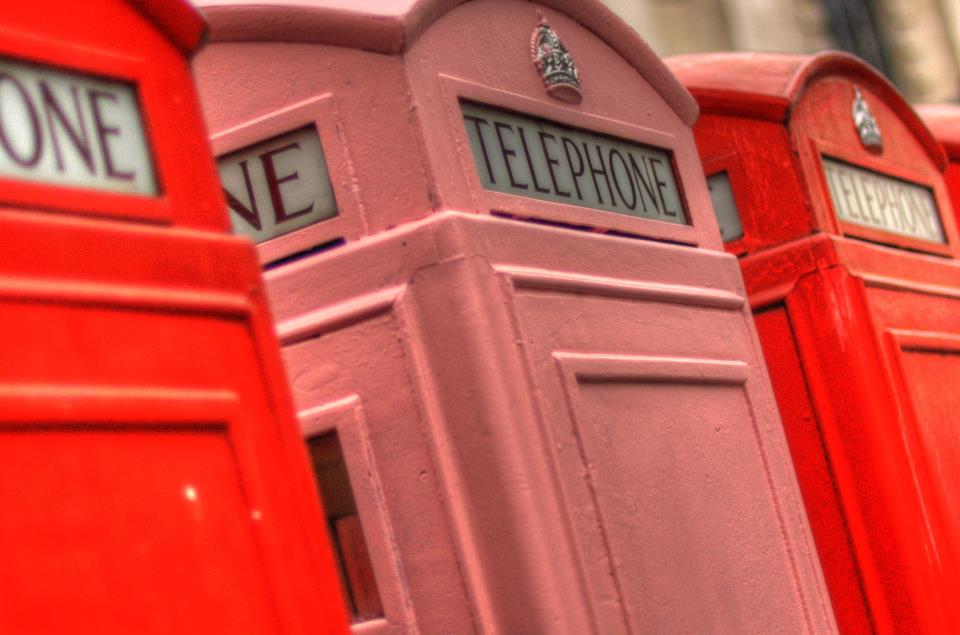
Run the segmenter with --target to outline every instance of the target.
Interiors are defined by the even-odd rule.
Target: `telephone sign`
[[[248,236],[256,242],[261,242],[337,215],[337,210],[319,137],[313,125],[303,128],[233,152],[218,159],[219,172],[234,232]]]
[[[462,103],[461,108],[479,174],[484,188],[501,192],[681,224],[688,223],[679,189],[674,175],[672,157],[666,151],[472,103]]]
[[[874,228],[904,236],[940,243],[945,243],[945,238],[935,199],[931,189],[826,157],[822,157],[822,162],[827,179],[832,202],[839,218],[858,225]]]
[[[46,183],[51,183],[133,194],[156,195],[158,191],[149,145],[145,134],[136,87],[130,83],[26,63],[9,58],[0,58],[0,176]]]

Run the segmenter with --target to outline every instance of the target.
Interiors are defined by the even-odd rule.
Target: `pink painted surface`
[[[340,216],[260,244],[261,261],[269,263],[338,238],[346,245],[273,266],[266,278],[305,434],[338,430],[384,609],[384,617],[354,625],[356,633],[423,633],[834,632],[835,626],[735,260],[723,253],[690,127],[697,109],[644,44],[598,2],[375,2],[356,9],[342,2],[303,2],[234,7],[209,2],[212,40],[194,66],[217,155],[313,122],[322,140]],[[489,191],[481,185],[459,108],[461,98],[669,150],[692,225],[678,225]],[[529,43],[541,10],[576,60],[583,82],[583,102],[574,106],[548,98],[530,57]]]
[[[211,24],[210,42],[284,41],[335,45],[387,54],[403,53],[437,20],[467,0],[365,0],[362,4],[352,0],[295,0],[264,2],[260,0],[198,0],[195,4],[202,7]],[[682,86],[631,28],[600,3],[580,0],[546,0],[538,4],[565,14],[595,33],[628,62],[668,101],[686,123],[692,125],[697,115],[697,106]]]

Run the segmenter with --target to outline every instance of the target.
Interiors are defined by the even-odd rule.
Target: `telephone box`
[[[957,230],[944,181],[945,154],[910,106],[885,78],[855,57],[832,52],[809,56],[746,53],[680,56],[667,63],[698,100],[702,110],[695,134],[729,252],[738,255],[839,626],[844,633],[950,633],[960,621],[958,573],[960,446],[956,415],[960,404],[960,280]]]
[[[944,178],[954,213],[956,219],[960,219],[960,175],[960,106],[953,104],[925,104],[916,106],[917,111],[945,151],[948,159],[947,167],[944,174]]]
[[[0,633],[345,633],[346,621],[315,494],[301,485],[309,474],[266,305],[258,263],[249,242],[226,234],[229,226],[187,61],[203,35],[204,23],[192,7],[181,2],[92,0],[81,4],[58,0],[50,2],[5,2],[0,9],[0,317],[0,496],[4,502],[0,514]]]
[[[424,633],[831,632],[833,618],[735,260],[723,253],[690,127],[698,114],[695,102],[632,30],[596,1],[370,1],[346,10],[335,0],[207,4],[211,41],[195,61],[195,72],[235,230],[256,238],[305,440],[313,457],[357,633]]]

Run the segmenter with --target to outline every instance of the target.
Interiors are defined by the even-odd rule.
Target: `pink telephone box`
[[[596,1],[544,1],[367,2],[345,11],[336,1],[245,5],[208,2],[211,41],[196,61],[195,72],[236,231],[257,241],[306,441],[311,451],[358,633],[832,632],[834,621],[735,260],[723,252],[690,128],[698,113],[692,99],[634,32]]]

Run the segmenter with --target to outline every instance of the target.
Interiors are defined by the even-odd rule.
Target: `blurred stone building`
[[[602,0],[629,24],[662,56],[684,53],[726,50],[744,50],[810,53],[829,48],[844,50],[860,56],[884,73],[914,102],[956,101],[960,95],[960,0]]]

